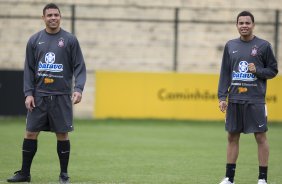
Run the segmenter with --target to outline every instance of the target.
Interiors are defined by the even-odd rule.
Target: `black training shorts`
[[[226,117],[226,122],[225,127],[226,131],[230,132],[231,133],[242,133],[240,132],[246,133],[265,132],[268,130],[267,125],[267,112],[266,105],[264,104],[255,104],[243,103],[245,104],[233,103],[229,102],[228,105]]]
[[[27,113],[26,126],[26,130],[31,132],[48,131],[59,133],[64,133],[69,132],[73,130],[73,116],[72,103],[70,95],[56,95],[52,96],[35,97],[35,107],[32,111]]]

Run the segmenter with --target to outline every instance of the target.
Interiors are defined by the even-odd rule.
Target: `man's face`
[[[42,17],[43,21],[44,20],[46,26],[47,32],[48,30],[53,31],[57,30],[60,26],[60,23],[61,17],[60,13],[58,9],[46,9],[45,13]]]
[[[249,16],[240,16],[238,19],[238,21],[236,25],[239,33],[242,37],[246,37],[251,36],[255,25],[252,21],[251,17]]]

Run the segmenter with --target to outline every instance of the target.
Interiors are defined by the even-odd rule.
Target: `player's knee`
[[[231,143],[238,143],[240,138],[240,134],[235,134],[229,133],[228,136],[228,142]]]
[[[68,138],[69,140],[68,133],[56,133],[57,140],[64,141],[64,140],[68,140]]]
[[[25,138],[28,139],[37,139],[39,132],[31,132],[27,131],[25,135]]]
[[[267,143],[267,141],[266,134],[264,133],[255,133],[256,142],[259,144],[263,144]]]

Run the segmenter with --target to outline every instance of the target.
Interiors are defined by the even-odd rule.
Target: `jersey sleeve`
[[[231,80],[231,69],[230,58],[228,50],[228,46],[226,43],[223,54],[221,67],[219,80],[218,89],[218,99],[221,101],[225,101],[228,95],[228,90],[230,86]]]
[[[72,60],[74,68],[73,67],[74,73],[74,79],[75,77],[74,86],[74,91],[82,93],[83,91],[86,80],[86,68],[83,55],[78,41],[76,37],[73,38],[72,53]]]
[[[28,96],[33,96],[35,85],[34,87],[35,81],[35,59],[33,49],[32,39],[29,39],[29,40],[26,47],[26,53],[24,67],[24,74],[23,78],[24,82],[24,93],[25,97]]]
[[[264,57],[264,67],[256,67],[256,72],[255,74],[258,78],[263,79],[269,79],[273,78],[277,75],[278,71],[278,67],[276,58],[275,57],[272,49],[270,44],[268,43],[265,50]]]

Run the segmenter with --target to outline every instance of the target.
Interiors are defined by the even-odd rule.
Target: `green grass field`
[[[226,146],[226,135],[223,122],[182,121],[140,120],[75,120],[75,132],[70,134],[71,144],[71,155],[69,167],[69,172],[72,183],[115,184],[217,184],[225,174]],[[25,120],[21,118],[13,118],[5,119],[1,118],[0,123],[0,183],[6,183],[6,179],[21,166],[21,149],[25,126]],[[31,171],[32,183],[58,183],[59,165],[56,150],[56,139],[54,134],[42,132],[39,138],[37,153],[34,159]],[[236,173],[236,184],[249,184],[257,182],[258,167],[256,143],[253,134],[241,135],[240,151]],[[269,184],[282,184],[282,124],[276,123],[270,123],[268,136],[270,147],[269,174]]]

